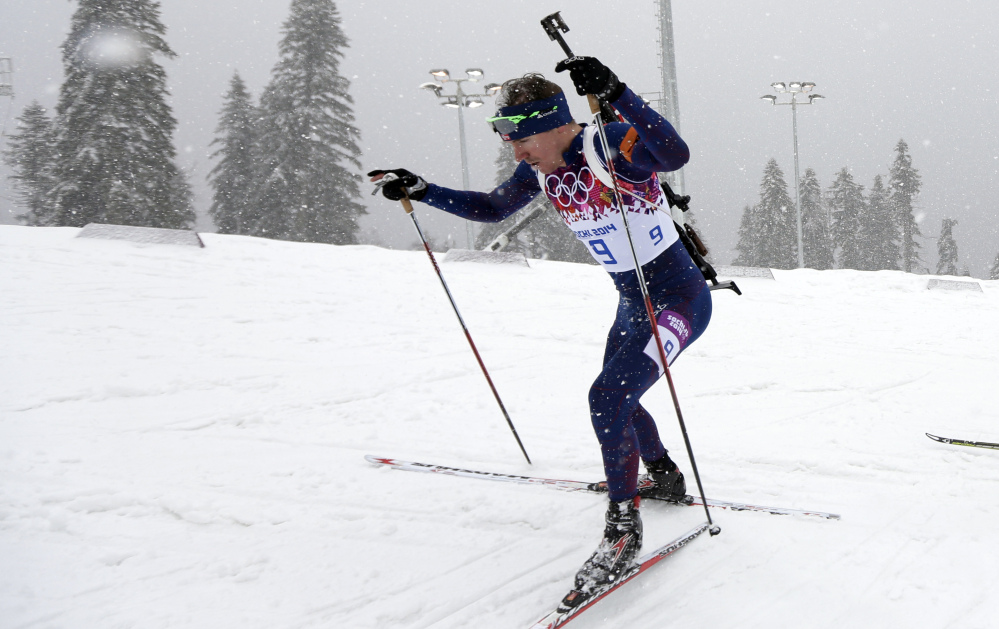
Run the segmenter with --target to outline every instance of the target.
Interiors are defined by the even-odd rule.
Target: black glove
[[[626,86],[609,68],[593,57],[580,57],[576,56],[560,61],[555,68],[556,73],[568,70],[576,90],[579,95],[593,94],[603,101],[611,103],[617,100],[622,94]]]
[[[379,188],[387,199],[398,201],[406,197],[415,201],[420,201],[425,195],[427,191],[427,182],[421,177],[405,169],[393,169],[389,170],[374,170],[366,174],[370,177],[382,176],[375,182],[377,186],[373,194],[377,193]]]

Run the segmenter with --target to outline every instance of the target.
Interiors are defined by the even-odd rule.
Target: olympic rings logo
[[[594,188],[596,180],[589,168],[585,166],[580,171],[578,175],[573,172],[568,172],[559,177],[555,175],[549,175],[546,179],[546,193],[550,196],[555,197],[562,206],[568,206],[572,201],[576,204],[582,204],[588,201],[590,191]]]

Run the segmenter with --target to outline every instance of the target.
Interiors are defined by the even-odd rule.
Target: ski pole
[[[713,524],[697,466],[669,366],[667,356],[660,336],[658,323],[649,292],[634,244],[622,196],[618,188],[616,176],[611,159],[607,159],[608,171],[614,185],[615,199],[621,212],[626,234],[636,269],[636,273],[662,365],[666,377],[687,452],[691,462],[692,469],[710,528],[709,533],[713,536],[720,533],[720,527]],[[594,113],[599,136],[605,156],[611,156],[599,109]]]
[[[635,267],[636,274],[666,379],[668,383],[681,431],[708,522],[710,536],[718,535],[721,530],[712,520],[678,398],[672,378],[666,353],[659,332],[658,323],[644,275],[634,244],[623,197],[618,185],[608,142],[601,115],[602,106],[610,104],[601,102],[592,95],[588,95],[591,109],[611,180],[616,203],[621,215]],[[570,58],[574,56],[560,33],[570,30],[557,11],[543,19],[541,23],[551,39],[557,41]]]
[[[528,463],[532,463],[505,407],[481,357],[452,295],[446,283],[438,264],[417,220],[411,201],[408,196],[401,199],[401,203],[405,211],[410,217],[440,281],[463,330],[466,338],[492,392],[515,438],[520,449]]]

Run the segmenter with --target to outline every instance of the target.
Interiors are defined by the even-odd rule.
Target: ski
[[[631,569],[627,572],[616,582],[596,592],[578,606],[568,611],[560,613],[557,608],[533,624],[530,629],[555,629],[563,626],[608,595],[647,570],[663,559],[669,556],[708,529],[708,523],[702,524],[674,540],[640,557]]]
[[[606,493],[606,483],[541,478],[457,468],[366,455],[365,459],[372,464],[384,466],[399,470],[438,474],[468,478],[550,487],[564,491],[577,492],[581,491],[597,493]],[[839,520],[841,515],[811,510],[766,506],[712,499],[707,499],[707,506],[734,511],[747,511],[781,515],[808,516]],[[680,501],[666,499],[651,492],[653,485],[648,478],[643,476],[639,482],[639,493],[643,498],[664,501],[683,506],[704,506],[699,497],[687,495]]]
[[[993,449],[999,449],[999,443],[980,442],[949,438],[937,436],[926,432],[926,436],[933,440],[946,444]]]

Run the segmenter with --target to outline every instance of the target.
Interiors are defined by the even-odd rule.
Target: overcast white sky
[[[868,0],[672,0],[682,131],[693,152],[685,177],[701,227],[720,262],[731,260],[741,208],[756,201],[765,161],[775,156],[791,184],[793,163],[790,107],[774,108],[759,99],[774,81],[813,80],[827,100],[797,111],[801,168],[814,167],[825,189],[840,168],[849,166],[858,182],[869,188],[876,174],[887,175],[897,140],[904,138],[922,175],[923,257],[929,267],[936,263],[936,236],[945,215],[960,220],[955,232],[962,262],[981,277],[999,249],[999,203],[995,198],[999,176],[997,135],[999,46],[999,3],[990,0],[914,1]],[[531,71],[542,71],[570,90],[566,77],[551,72],[562,53],[538,25],[541,18],[559,9],[572,30],[565,36],[576,53],[598,56],[638,92],[659,91],[656,1],[512,0],[472,3],[344,0],[337,3],[350,42],[342,70],[349,79],[362,139],[364,168],[406,167],[441,185],[462,186],[456,114],[416,87],[429,78],[428,69],[444,66],[457,75],[470,66],[484,68],[487,81],[500,81]],[[208,156],[223,92],[237,68],[256,97],[268,80],[290,2],[283,0],[163,0],[162,13],[169,43],[180,57],[165,62],[179,126],[176,141],[182,166],[191,170],[202,215],[211,200],[204,178],[211,165]],[[77,3],[64,0],[5,0],[0,21],[0,55],[14,57],[16,100],[0,102],[9,125],[31,99],[53,107],[63,75],[59,50]],[[465,111],[472,188],[491,188],[498,141],[481,120],[493,107]],[[362,225],[385,244],[404,245],[415,241],[411,225],[395,206],[376,197],[365,197],[370,213]],[[424,226],[440,237],[449,230],[462,238],[464,227],[424,212]],[[8,181],[0,182],[0,222],[13,222]],[[583,100],[571,101],[578,120],[587,113]]]

